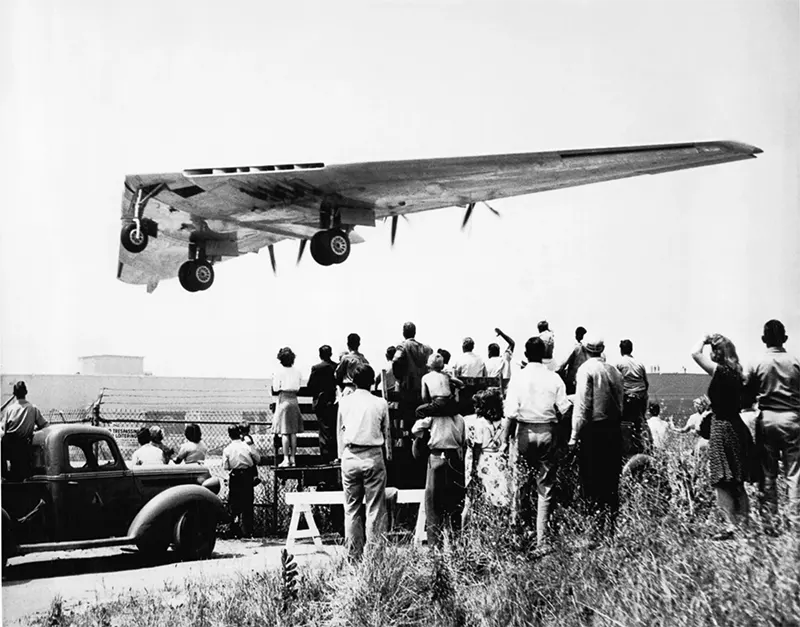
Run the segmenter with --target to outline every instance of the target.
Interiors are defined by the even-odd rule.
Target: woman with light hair
[[[753,443],[750,433],[740,416],[744,389],[743,373],[735,347],[731,340],[720,334],[706,335],[696,346],[692,353],[693,358],[704,371],[713,376],[707,392],[713,414],[711,418],[708,451],[710,482],[716,490],[717,502],[726,520],[725,530],[716,535],[714,539],[730,539],[739,526],[746,524],[749,513],[749,501],[743,483],[751,480],[750,459]],[[710,356],[704,353],[705,346],[710,346]]]
[[[274,373],[272,379],[272,395],[278,395],[275,412],[273,418],[273,433],[282,436],[282,446],[284,458],[279,467],[296,466],[297,433],[303,431],[303,421],[298,400],[298,393],[301,386],[301,372],[294,367],[295,355],[290,347],[283,347],[278,351],[277,358],[281,365]]]

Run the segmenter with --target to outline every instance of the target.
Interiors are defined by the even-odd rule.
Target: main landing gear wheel
[[[141,227],[137,229],[137,225],[134,223],[130,223],[122,228],[121,235],[121,244],[126,250],[132,253],[138,253],[143,251],[146,247],[148,243],[148,236]]]
[[[312,238],[310,247],[312,256],[316,262],[323,266],[327,266],[344,262],[348,257],[350,253],[351,245],[348,234],[340,229],[329,229],[331,230],[317,232]]]
[[[207,261],[202,261],[190,260],[181,265],[178,275],[181,286],[189,292],[203,291],[209,288],[213,284],[214,278],[214,273],[212,265]]]

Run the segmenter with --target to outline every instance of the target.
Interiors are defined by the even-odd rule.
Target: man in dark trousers
[[[586,339],[585,345],[589,358],[578,370],[576,378],[576,391],[572,422],[572,433],[569,443],[570,450],[578,447],[579,465],[583,496],[595,519],[592,531],[592,542],[599,540],[602,533],[609,537],[613,535],[619,507],[619,481],[622,468],[622,446],[621,423],[624,396],[622,376],[616,368],[606,363],[601,357],[604,350],[604,341],[598,337]]]
[[[309,392],[312,397],[312,408],[317,418],[319,425],[319,443],[321,455],[324,461],[333,461],[338,455],[336,440],[336,419],[337,415],[336,398],[336,387],[335,372],[337,364],[331,360],[332,352],[331,346],[324,345],[319,348],[320,362],[312,367],[307,386]]]
[[[12,480],[22,480],[30,475],[30,459],[31,441],[35,430],[44,428],[49,424],[37,407],[26,400],[27,392],[26,384],[22,381],[18,381],[13,387],[14,400],[3,410],[0,420],[0,436],[2,440],[2,476]]]
[[[403,453],[398,460],[398,464],[412,464],[409,468],[409,472],[403,472],[397,467],[397,487],[420,487],[424,485],[426,468],[424,462],[413,464],[411,455],[411,443],[410,432],[415,420],[415,408],[422,403],[421,384],[422,377],[426,374],[428,357],[433,353],[432,348],[416,340],[416,326],[412,321],[403,324],[403,342],[398,345],[392,363],[392,370],[396,380],[395,390],[397,394],[399,427],[403,430]]]
[[[238,526],[242,536],[251,537],[253,529],[253,505],[254,497],[253,466],[259,463],[260,457],[255,448],[248,445],[241,437],[241,432],[238,425],[233,425],[228,428],[228,432],[231,442],[223,449],[223,469],[230,471],[229,482],[228,504],[234,528],[238,525],[235,518],[239,517]]]
[[[616,366],[623,378],[624,399],[622,423],[623,447],[623,456],[628,456],[652,450],[652,439],[645,421],[645,414],[647,409],[649,384],[644,365],[632,356],[633,346],[631,339],[623,339],[620,343],[620,349],[621,359]]]

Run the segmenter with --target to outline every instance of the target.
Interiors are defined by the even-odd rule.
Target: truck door
[[[65,440],[68,465],[64,497],[62,504],[69,539],[83,540],[124,536],[131,521],[141,505],[132,472],[125,465],[114,442],[110,437],[93,433],[69,435]]]

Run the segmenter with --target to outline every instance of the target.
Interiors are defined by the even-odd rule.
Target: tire
[[[175,550],[183,561],[188,561],[207,558],[211,556],[216,542],[216,517],[211,508],[196,503],[189,505],[188,509],[180,515],[174,527],[173,544]]]
[[[324,266],[342,263],[349,257],[351,246],[348,234],[340,229],[329,229],[331,230],[317,232],[311,239],[311,253],[316,262]]]
[[[209,288],[213,284],[214,278],[214,272],[213,267],[208,261],[186,261],[179,269],[178,276],[181,286],[186,290],[190,292],[203,291]]]
[[[120,236],[122,246],[129,252],[134,253],[140,253],[146,249],[148,242],[148,237],[143,228],[140,228],[137,236],[137,227],[133,222],[123,227]]]
[[[311,240],[310,247],[310,251],[313,259],[319,264],[323,266],[329,266],[333,264],[333,261],[331,257],[328,253],[327,241],[328,235],[328,231],[322,231],[315,233]]]

